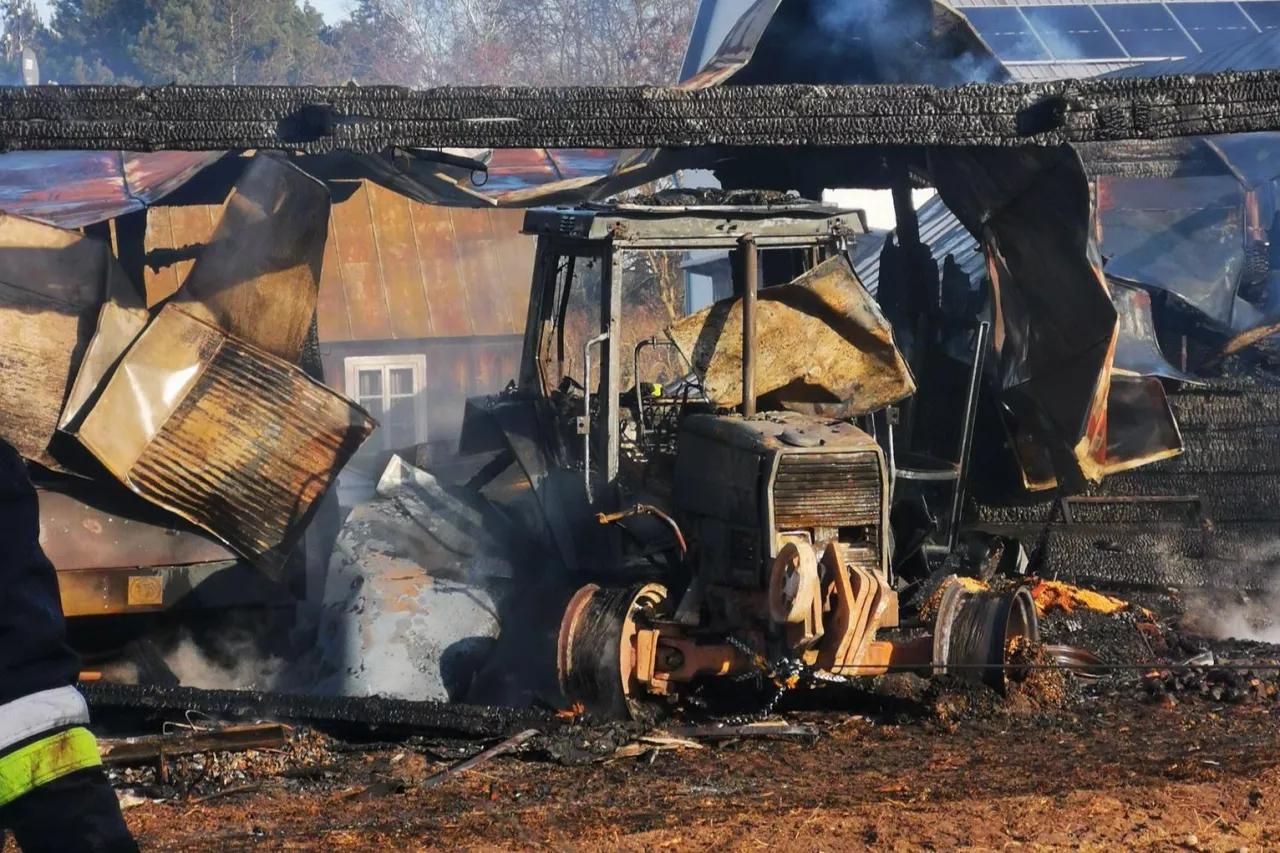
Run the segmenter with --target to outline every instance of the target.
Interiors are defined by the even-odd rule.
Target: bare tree
[[[670,83],[676,79],[698,0],[361,0],[353,17],[353,27],[365,41],[360,43],[384,60],[380,66],[372,61],[364,66],[374,73],[368,82],[396,82],[420,85],[461,84],[518,84],[563,85]]]

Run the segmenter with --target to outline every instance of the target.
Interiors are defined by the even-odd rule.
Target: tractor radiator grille
[[[773,493],[776,524],[779,529],[831,528],[879,524],[881,520],[881,477],[879,457],[870,451],[849,453],[794,454],[783,456],[775,481]]]

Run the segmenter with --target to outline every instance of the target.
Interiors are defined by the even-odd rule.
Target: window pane
[[[1262,31],[1280,27],[1280,3],[1275,0],[1261,0],[1257,2],[1247,2],[1239,4],[1246,14]]]
[[[392,395],[411,395],[414,391],[413,372],[413,368],[397,368],[389,368],[390,385],[389,392]]]
[[[622,293],[623,305],[621,386],[624,390],[634,383],[636,346],[641,342],[652,339],[665,340],[664,332],[670,325],[686,315],[685,305],[686,293],[684,268],[685,253],[681,251],[656,250],[652,251],[629,251],[622,254]],[[668,383],[684,375],[684,363],[672,348],[659,345],[642,349],[639,358],[640,381],[652,383]]]
[[[357,374],[358,382],[357,396],[360,398],[373,397],[381,398],[382,392],[382,369],[373,370],[358,370]]]
[[[962,12],[999,59],[1007,61],[1030,61],[1051,59],[1034,35],[1026,22],[1015,8],[978,8],[966,9]]]
[[[389,412],[383,424],[386,434],[387,446],[391,449],[401,449],[417,443],[414,401],[412,397],[402,397],[391,401]]]
[[[1170,3],[1169,8],[1204,52],[1231,46],[1257,33],[1249,21],[1234,3],[1211,2]]]
[[[1196,49],[1183,33],[1171,14],[1161,3],[1124,3],[1098,5],[1093,8],[1112,31],[1133,58],[1182,57],[1197,54]]]
[[[380,424],[383,423],[383,413],[384,409],[382,397],[361,397],[356,401],[369,412]]]
[[[1091,7],[1073,6],[1027,7],[1022,10],[1038,35],[1057,59],[1068,60],[1122,58],[1126,55],[1120,46],[1105,29]]]

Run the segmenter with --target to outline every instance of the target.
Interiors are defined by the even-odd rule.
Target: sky
[[[346,10],[349,0],[311,0],[312,4],[324,17],[327,23],[333,23],[346,16]],[[35,0],[43,19],[48,20],[52,0]]]

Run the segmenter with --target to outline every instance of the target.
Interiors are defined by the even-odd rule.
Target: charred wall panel
[[[1020,506],[974,503],[975,518],[983,527],[1018,535],[1029,548],[1043,545],[1038,570],[1086,582],[1124,583],[1142,586],[1206,586],[1226,589],[1265,590],[1273,586],[1280,561],[1280,541],[1275,533],[1280,522],[1280,387],[1220,379],[1205,387],[1175,389],[1168,396],[1187,448],[1182,456],[1116,475],[1089,489],[1084,502],[1069,501],[1070,524],[1053,496]]]

